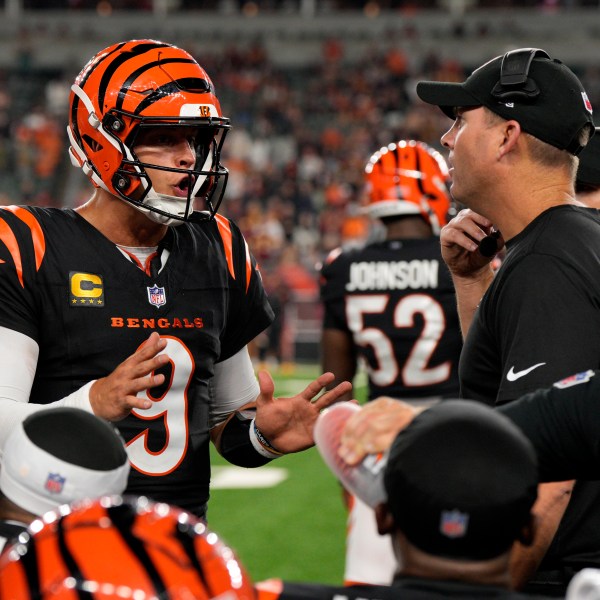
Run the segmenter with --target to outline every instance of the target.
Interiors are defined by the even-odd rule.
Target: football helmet
[[[169,225],[178,224],[188,219],[194,210],[194,198],[204,198],[203,215],[211,219],[218,210],[227,182],[228,172],[219,161],[224,137],[230,128],[229,119],[223,117],[212,81],[204,70],[189,53],[173,45],[153,40],[133,40],[112,45],[95,55],[80,72],[71,88],[68,132],[71,162],[82,169],[95,185],[130,203],[156,222]],[[159,127],[188,127],[196,155],[196,163],[193,170],[142,163],[135,154],[136,139],[144,129]],[[157,193],[147,172],[149,168],[181,174],[181,188],[187,190],[187,198]]]
[[[379,218],[403,215],[420,215],[430,224],[435,235],[439,235],[440,230],[447,222],[447,218],[451,203],[451,199],[448,189],[449,174],[447,165],[441,154],[423,142],[412,140],[401,140],[381,148],[371,156],[365,168],[365,175],[367,198],[367,210],[372,217]]]
[[[45,515],[32,523],[27,531],[5,550],[0,559],[0,597],[12,600],[73,600],[84,598],[91,600],[206,600],[217,598],[224,600],[254,600],[253,586],[246,572],[230,549],[197,518],[183,511],[162,503],[155,503],[143,497],[108,496],[95,500],[87,500]]]

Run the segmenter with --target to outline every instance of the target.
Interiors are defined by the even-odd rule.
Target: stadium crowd
[[[439,148],[439,138],[446,124],[439,111],[413,100],[416,79],[462,80],[468,66],[433,54],[418,62],[397,48],[392,38],[376,42],[359,63],[346,61],[343,40],[329,38],[323,42],[321,67],[283,69],[276,67],[259,40],[249,46],[231,45],[225,53],[196,55],[212,77],[225,113],[234,124],[224,149],[224,162],[231,173],[222,212],[239,223],[260,264],[271,292],[292,286],[292,292],[313,296],[318,292],[314,268],[335,246],[363,241],[370,231],[368,222],[361,212],[364,161],[368,155],[391,139],[415,138]],[[26,63],[9,72],[0,73],[0,205],[31,203],[44,206],[64,206],[67,181],[74,176],[65,151],[66,139],[62,125],[66,116],[69,72],[36,73],[24,78]],[[73,203],[77,205],[88,199],[83,184]]]

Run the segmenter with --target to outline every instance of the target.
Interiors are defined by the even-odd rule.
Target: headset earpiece
[[[523,48],[506,53],[502,59],[500,80],[496,84],[491,92],[494,97],[504,102],[518,100],[527,102],[533,100],[539,95],[540,91],[535,81],[529,77],[529,69],[534,58],[539,57],[544,57],[550,60],[550,56],[543,50],[536,48]]]

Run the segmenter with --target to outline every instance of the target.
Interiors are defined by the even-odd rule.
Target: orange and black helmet
[[[165,504],[151,502],[145,498],[109,496],[94,500],[84,501],[67,509],[66,504],[58,511],[33,522],[27,532],[5,550],[0,559],[0,597],[4,600],[206,600],[219,597],[228,600],[254,600],[253,584],[231,549],[194,516]]]
[[[420,215],[431,225],[433,232],[437,235],[446,222],[451,203],[448,187],[448,168],[441,154],[423,142],[412,140],[402,140],[383,147],[371,156],[365,168],[365,174],[367,197],[367,209],[370,215],[377,218],[405,215]]]
[[[71,88],[68,131],[71,162],[82,169],[95,185],[131,203],[158,223],[177,224],[188,219],[193,211],[194,197],[203,197],[207,216],[212,217],[219,208],[229,173],[220,163],[220,154],[226,131],[230,128],[229,120],[223,117],[213,84],[206,72],[189,53],[173,45],[153,40],[133,40],[115,44],[101,51],[90,60],[77,77]],[[143,128],[170,127],[191,127],[196,155],[196,164],[193,170],[172,168],[141,163],[134,152],[136,139]],[[147,172],[148,167],[171,171],[187,177],[187,199],[156,193]]]

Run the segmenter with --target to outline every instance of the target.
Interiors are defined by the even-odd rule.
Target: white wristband
[[[256,452],[265,458],[274,459],[282,456],[282,453],[274,452],[268,449],[261,441],[257,432],[257,428],[255,424],[255,419],[252,419],[249,429],[249,437],[252,445]],[[261,434],[261,438],[266,441],[264,437]]]

